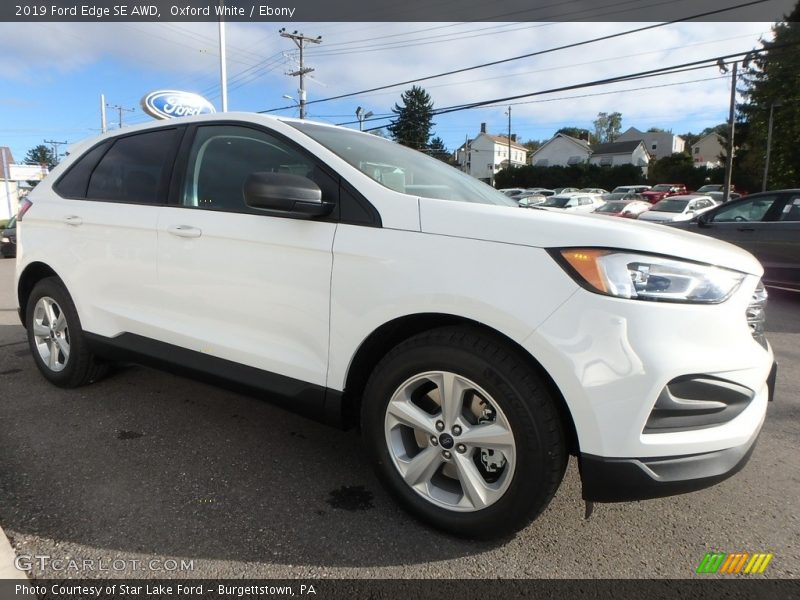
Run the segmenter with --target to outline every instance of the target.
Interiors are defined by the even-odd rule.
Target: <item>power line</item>
[[[651,30],[673,24],[698,19],[733,10],[766,2],[771,0],[752,0],[752,1],[721,9],[713,10],[674,20],[607,35],[534,52],[453,70],[423,77],[390,84],[316,100],[309,102],[309,104],[330,101],[424,81],[461,73],[531,57],[538,56],[562,50],[569,49],[645,31]],[[257,112],[261,113],[268,113],[293,108],[291,105]]]

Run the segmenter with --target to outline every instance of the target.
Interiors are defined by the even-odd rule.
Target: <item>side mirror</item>
[[[330,213],[334,207],[333,203],[326,203],[322,201],[322,193],[318,185],[306,177],[286,173],[254,172],[247,177],[243,187],[244,198],[247,205],[255,209],[278,212],[307,217],[322,216]]]
[[[696,221],[699,227],[703,228],[707,228],[711,226],[710,223],[710,216],[708,213],[704,213],[696,217]]]

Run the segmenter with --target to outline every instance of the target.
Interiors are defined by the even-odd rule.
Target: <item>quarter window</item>
[[[87,199],[131,203],[155,204],[163,201],[163,183],[172,162],[177,135],[177,129],[163,129],[127,136],[117,139],[95,168],[89,181]]]
[[[780,218],[781,221],[800,221],[800,197],[791,197],[783,208]]]

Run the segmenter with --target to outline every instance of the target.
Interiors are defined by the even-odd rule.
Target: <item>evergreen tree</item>
[[[422,87],[414,86],[409,90],[405,90],[401,97],[402,106],[396,104],[392,110],[398,117],[387,127],[395,141],[403,145],[419,150],[426,150],[429,146],[428,141],[431,135],[433,102],[427,92]]]
[[[36,146],[28,151],[24,160],[24,163],[30,165],[46,165],[49,169],[51,169],[58,163],[50,147],[42,144]]]
[[[434,137],[429,144],[429,152],[431,156],[447,163],[452,163],[452,157],[446,148],[442,139],[438,137]]]
[[[768,189],[796,187],[800,179],[800,154],[796,149],[796,142],[800,137],[800,44],[800,2],[786,20],[773,26],[774,41],[761,41],[763,52],[757,56],[743,75],[745,102],[738,106],[740,124],[736,134],[736,144],[740,147],[734,165],[734,180],[737,185],[754,191],[760,188],[766,156],[769,114],[772,107],[774,119],[769,172]]]

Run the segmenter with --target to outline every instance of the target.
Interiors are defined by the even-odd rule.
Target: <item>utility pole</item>
[[[226,47],[225,24],[223,17],[220,16],[218,29],[219,33],[219,46],[220,68],[221,103],[221,112],[227,112],[228,108],[227,81],[226,56]],[[219,0],[220,7],[224,7],[224,0]]]
[[[365,112],[363,108],[360,105],[356,110],[355,114],[359,122],[359,130],[363,132],[363,124],[365,120],[374,115],[372,111]]]
[[[100,98],[100,109],[101,129],[101,133],[105,134],[107,132],[106,113],[106,108],[105,95],[101,93]]]
[[[118,121],[120,130],[123,126],[123,112],[135,112],[135,108],[126,108],[119,105],[106,105],[110,108],[118,111]]]
[[[509,104],[507,112],[508,118],[508,168],[510,173],[511,167],[511,116],[512,108]]]
[[[304,62],[304,48],[307,43],[319,44],[322,40],[321,35],[315,38],[311,38],[295,31],[292,33],[287,33],[284,27],[278,31],[282,37],[289,38],[295,43],[299,50],[299,69],[286,74],[293,76],[299,76],[299,87],[298,91],[299,97],[299,115],[300,119],[305,119],[305,111],[306,97],[304,83],[304,76],[308,73],[313,72],[314,68],[305,67]]]
[[[727,154],[726,159],[725,176],[722,203],[728,202],[730,195],[730,189],[732,177],[735,124],[735,105],[738,62],[734,62],[732,68],[732,77],[730,97],[729,118],[729,130],[726,150]]]
[[[50,144],[52,148],[53,156],[54,163],[58,163],[59,161],[58,147],[61,145],[65,145],[70,142],[64,141],[43,140],[45,144]]]
[[[12,209],[11,192],[9,182],[9,174],[7,152],[6,148],[0,148],[0,157],[2,160],[2,172],[6,197],[6,201],[9,220],[13,215]]]
[[[770,106],[770,111],[769,115],[767,143],[764,171],[762,185],[762,191],[766,191],[768,183],[768,176],[771,153],[772,136],[773,126],[773,120],[774,108],[782,106],[782,100],[778,99],[773,101]]]

